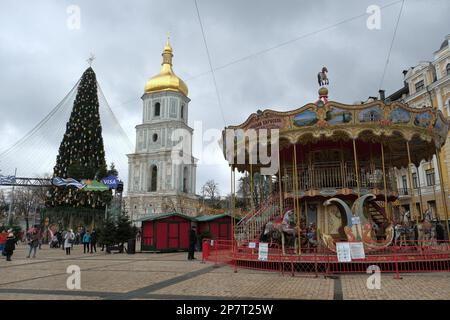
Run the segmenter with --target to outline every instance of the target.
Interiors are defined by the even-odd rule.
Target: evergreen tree
[[[83,74],[77,89],[77,92],[70,118],[66,126],[66,131],[62,140],[54,169],[54,177],[67,178],[73,178],[77,180],[88,179],[93,179],[100,180],[107,175],[107,170],[100,118],[96,76],[92,68],[90,66]],[[51,207],[67,206],[103,209],[111,200],[112,195],[111,191],[93,192],[88,192],[72,188],[55,187],[52,191],[47,203]]]
[[[107,173],[107,176],[113,176],[118,177],[119,175],[118,171],[115,167],[115,165],[113,161],[110,166],[110,168]]]
[[[110,246],[115,244],[116,243],[115,239],[116,231],[116,226],[114,222],[110,219],[104,221],[102,225],[99,229],[98,231],[98,235],[99,243],[103,245]]]
[[[129,218],[126,214],[122,214],[119,218],[117,224],[115,239],[118,244],[123,244],[129,240],[130,239],[134,238],[136,234],[136,231],[134,227],[133,227]]]

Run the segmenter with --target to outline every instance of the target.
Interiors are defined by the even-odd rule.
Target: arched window
[[[157,174],[158,172],[156,164],[151,167],[151,179],[150,190],[151,192],[156,191],[157,191]]]
[[[449,75],[450,75],[450,64],[449,62],[446,66],[446,74]]]
[[[158,139],[158,134],[154,133],[152,137],[153,142],[156,142]]]
[[[183,192],[187,193],[188,191],[188,168],[186,167],[184,167],[183,172]]]
[[[181,119],[184,119],[184,103],[181,107]]]
[[[160,116],[160,104],[158,101],[156,104],[155,102],[154,109],[154,116],[157,117],[155,116]]]

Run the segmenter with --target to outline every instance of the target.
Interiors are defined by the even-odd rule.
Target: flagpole
[[[10,201],[8,214],[7,225],[11,224],[12,207],[14,199],[14,193],[15,185],[13,184],[12,188],[11,197]],[[15,168],[14,178],[16,178],[17,172],[17,168]]]

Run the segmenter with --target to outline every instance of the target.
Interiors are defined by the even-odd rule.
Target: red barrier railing
[[[364,259],[354,259],[350,262],[339,262],[336,253],[322,247],[306,248],[299,254],[292,248],[286,248],[283,255],[282,248],[278,245],[269,246],[266,257],[259,257],[259,243],[237,243],[230,240],[213,240],[205,239],[203,243],[203,255],[202,260],[219,264],[229,264],[234,266],[236,272],[238,268],[272,271],[294,274],[299,273],[306,273],[316,275],[314,276],[344,273],[370,273],[370,268],[378,267],[380,272],[389,273],[394,273],[398,279],[400,273],[417,272],[429,272],[450,271],[450,242],[433,240],[411,241],[404,242],[402,246],[389,246],[374,250],[366,250]]]

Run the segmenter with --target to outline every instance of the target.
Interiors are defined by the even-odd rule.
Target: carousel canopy
[[[280,149],[286,148],[296,143],[299,149],[308,145],[326,142],[337,142],[355,140],[362,144],[366,143],[383,143],[390,155],[390,161],[394,167],[402,167],[408,165],[408,158],[404,148],[407,141],[411,151],[411,162],[417,165],[423,160],[428,160],[445,144],[449,128],[449,124],[441,112],[433,108],[411,108],[403,103],[395,102],[387,104],[380,100],[360,105],[347,105],[332,101],[319,100],[315,103],[311,103],[295,110],[284,112],[275,111],[270,109],[251,114],[245,122],[239,125],[225,127],[222,143],[224,154],[226,156],[226,129],[235,129],[235,149],[242,147],[245,141],[246,155],[251,144],[248,139],[255,139],[248,133],[254,128],[258,135],[259,129],[279,129]]]

